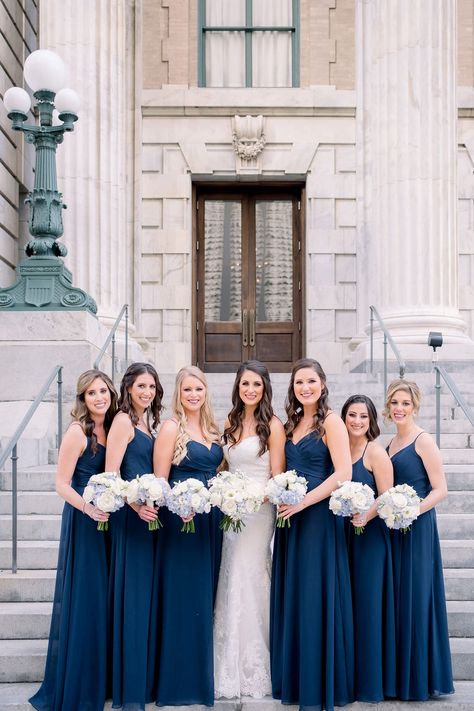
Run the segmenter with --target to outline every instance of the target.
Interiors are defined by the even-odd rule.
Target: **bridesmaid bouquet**
[[[148,473],[137,477],[127,483],[127,487],[126,496],[128,503],[136,503],[145,504],[151,507],[160,507],[166,505],[166,498],[169,492],[170,488],[167,480],[162,477],[157,477],[152,473]],[[148,522],[148,530],[153,531],[163,527],[163,526],[158,516],[156,520]]]
[[[299,504],[305,497],[307,490],[307,481],[303,476],[298,476],[295,470],[289,470],[270,478],[265,489],[265,494],[270,502],[277,506],[282,504],[293,505]],[[277,516],[276,526],[280,528],[286,526],[291,527],[290,519],[285,519],[281,516]]]
[[[404,534],[409,530],[412,522],[419,516],[421,500],[414,489],[407,484],[400,484],[389,489],[380,496],[377,502],[377,509],[379,517],[384,520],[388,528],[397,530],[401,529]]]
[[[86,503],[91,503],[105,513],[111,513],[116,511],[123,507],[125,503],[124,497],[126,496],[127,486],[127,482],[123,481],[115,472],[105,472],[98,474],[92,475],[89,480],[87,485],[84,490],[82,497]],[[97,530],[102,531],[108,530],[108,521],[99,521],[97,525]]]
[[[329,502],[329,508],[335,515],[346,517],[366,513],[371,507],[375,499],[373,490],[367,485],[360,482],[348,481],[344,481],[343,483],[339,483],[337,488],[331,494]],[[364,526],[355,527],[355,532],[358,536],[364,532]]]
[[[219,527],[225,531],[240,532],[245,524],[242,518],[247,514],[257,513],[264,499],[264,491],[262,487],[241,471],[237,470],[235,472],[223,471],[209,481],[209,488],[211,505],[220,509],[224,515]]]
[[[166,498],[166,504],[169,510],[182,518],[186,518],[197,513],[209,513],[211,509],[210,494],[205,485],[200,481],[194,478],[189,478],[181,482],[177,481],[169,491]],[[184,522],[180,532],[194,533],[195,529],[194,518],[189,521]]]

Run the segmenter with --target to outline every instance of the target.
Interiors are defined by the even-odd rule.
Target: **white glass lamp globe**
[[[78,95],[73,89],[65,88],[59,91],[56,95],[54,102],[59,114],[66,113],[71,113],[77,115],[80,107],[80,100]]]
[[[40,49],[35,51],[28,56],[24,65],[24,72],[25,80],[34,92],[41,90],[48,90],[55,93],[65,86],[67,75],[67,69],[66,65],[59,55],[49,50]]]
[[[27,114],[31,106],[31,100],[29,94],[23,89],[19,87],[11,87],[5,92],[3,101],[8,114],[15,111]]]

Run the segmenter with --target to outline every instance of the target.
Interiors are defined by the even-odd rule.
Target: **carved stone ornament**
[[[235,152],[240,159],[246,161],[254,160],[260,154],[264,147],[266,141],[264,133],[264,119],[262,115],[253,117],[249,115],[243,116],[235,115],[232,121],[232,127],[233,131],[232,136],[233,147]]]

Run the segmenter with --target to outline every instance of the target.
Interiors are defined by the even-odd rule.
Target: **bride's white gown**
[[[225,532],[214,617],[214,662],[215,696],[230,698],[244,696],[260,698],[271,694],[269,643],[269,606],[271,563],[271,541],[274,530],[274,507],[268,503],[264,503],[258,513],[245,517],[245,526],[240,533]],[[259,457],[258,452],[260,445],[258,435],[246,438],[233,446],[224,448],[229,470],[234,471],[238,469],[265,485],[270,475],[269,451]]]

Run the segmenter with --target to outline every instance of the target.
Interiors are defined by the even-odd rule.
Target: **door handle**
[[[248,333],[249,329],[248,318],[248,313],[247,309],[243,309],[245,310],[242,310],[242,343],[244,347],[248,347]]]
[[[256,329],[255,316],[255,310],[250,308],[249,313],[249,344],[251,347],[255,346],[255,333]]]

